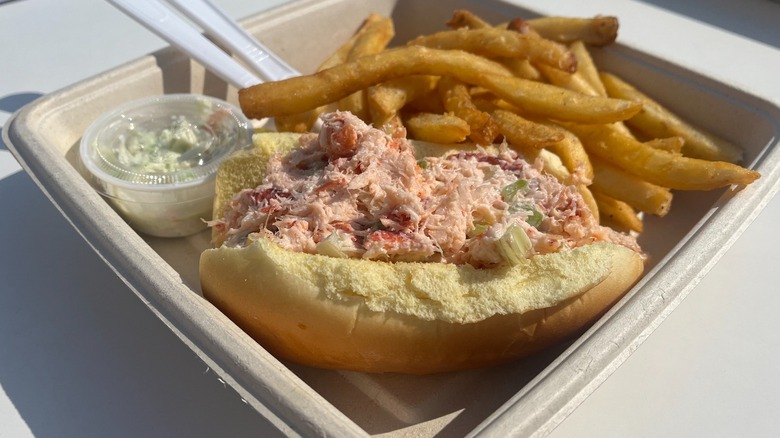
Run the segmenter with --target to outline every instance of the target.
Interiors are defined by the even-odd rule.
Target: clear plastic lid
[[[201,95],[189,94],[172,94],[152,97],[128,103],[102,116],[91,125],[82,137],[80,152],[83,163],[94,176],[106,182],[122,187],[154,190],[174,186],[197,184],[215,173],[220,163],[230,154],[251,144],[252,126],[248,119],[235,107],[221,100]]]

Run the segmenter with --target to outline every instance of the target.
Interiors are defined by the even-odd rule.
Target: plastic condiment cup
[[[148,235],[162,237],[181,237],[197,233],[206,228],[205,221],[211,218],[216,171],[222,161],[233,153],[251,145],[253,129],[251,123],[237,108],[219,99],[195,94],[173,94],[151,97],[131,102],[115,109],[97,119],[86,131],[81,140],[80,147],[81,161],[93,177],[93,186],[135,230]]]

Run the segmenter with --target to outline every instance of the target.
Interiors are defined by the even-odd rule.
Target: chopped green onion
[[[516,194],[521,190],[524,190],[528,185],[528,181],[524,179],[520,179],[504,187],[501,191],[501,196],[504,201],[508,202],[515,198]]]
[[[500,254],[505,261],[511,266],[516,266],[526,259],[528,253],[532,246],[529,238],[522,228],[516,225],[511,225],[497,242],[497,246]]]
[[[418,166],[423,169],[427,169],[429,167],[429,163],[424,159],[417,161]]]

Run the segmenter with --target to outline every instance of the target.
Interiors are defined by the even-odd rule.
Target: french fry
[[[572,175],[568,168],[564,164],[559,156],[548,149],[539,149],[534,158],[542,160],[543,166],[543,172],[552,175],[560,182],[566,184],[570,184],[572,180]]]
[[[449,27],[453,29],[467,28],[471,29],[475,29],[492,27],[490,23],[468,10],[462,9],[454,11],[452,16],[446,24]]]
[[[438,90],[434,89],[427,93],[410,101],[404,108],[407,109],[411,112],[419,112],[442,113],[446,112],[439,96]]]
[[[495,26],[467,10],[456,11],[446,25],[452,30],[419,37],[398,48],[386,48],[392,33],[392,20],[374,15],[313,74],[239,90],[239,104],[249,118],[276,117],[277,127],[308,131],[324,108],[349,110],[368,123],[391,129],[407,129],[410,138],[436,146],[452,144],[486,147],[502,136],[530,162],[542,162],[544,172],[575,188],[602,223],[625,232],[643,232],[642,214],[666,215],[670,208],[674,190],[710,190],[732,185],[748,185],[761,176],[757,172],[724,161],[739,161],[742,152],[736,147],[695,128],[617,76],[600,72],[591,56],[590,47],[610,44],[616,37],[619,22],[613,17],[576,18],[550,17],[528,20],[516,19]]]
[[[541,80],[541,74],[538,69],[531,64],[528,59],[510,58],[496,58],[497,61],[504,65],[516,76],[524,79],[533,80]]]
[[[280,81],[263,83],[239,90],[239,103],[245,115],[250,118],[259,118],[295,114],[338,100],[354,92],[388,80],[416,74],[429,75],[449,75],[468,83],[476,83],[486,74],[495,77],[512,74],[504,66],[488,59],[461,51],[432,49],[418,46],[410,46],[394,49],[389,49],[375,55],[368,55],[310,75],[291,78]]]
[[[309,132],[315,124],[319,116],[327,110],[327,104],[323,106],[304,112],[287,116],[279,116],[275,118],[275,125],[277,130],[281,132]],[[318,67],[317,71],[321,71],[333,67],[346,61],[349,54],[358,38],[370,28],[372,24],[378,22],[384,18],[378,14],[370,13],[359,28],[352,37],[343,44],[333,53]]]
[[[537,68],[550,83],[568,90],[575,91],[587,95],[604,97],[607,95],[600,95],[596,89],[591,85],[585,77],[581,74],[579,69],[573,73],[566,72],[543,65],[539,65]]]
[[[322,105],[324,106],[300,113],[276,117],[274,121],[274,125],[277,131],[282,132],[291,132],[302,133],[310,131],[314,126],[319,116],[327,110],[327,105]]]
[[[742,151],[737,147],[723,140],[715,140],[713,136],[695,128],[675,115],[669,110],[625,81],[613,74],[602,72],[600,76],[610,96],[641,102],[644,110],[625,123],[650,137],[668,137],[679,136],[686,140],[682,150],[684,155],[692,157],[715,161],[739,162],[742,158]]]
[[[493,27],[491,24],[470,12],[466,10],[456,10],[451,19],[446,25],[454,29],[462,28],[479,29]],[[516,76],[527,79],[535,80],[539,80],[541,76],[540,72],[526,59],[510,57],[511,58],[497,58],[496,60],[507,66]]]
[[[760,177],[759,173],[728,162],[711,161],[686,157],[651,147],[619,132],[611,125],[588,126],[584,125],[566,125],[579,136],[588,152],[654,184],[678,190],[711,190],[732,185],[748,185]]]
[[[598,69],[593,60],[589,50],[581,40],[573,41],[569,46],[569,50],[573,52],[578,62],[578,68],[577,72],[591,87],[599,96],[607,96],[606,89],[600,78]]]
[[[388,81],[369,88],[367,92],[367,99],[372,121],[376,126],[382,126],[396,116],[406,104],[420,98],[435,90],[439,80],[439,76],[414,75]]]
[[[648,182],[598,159],[591,159],[594,171],[594,178],[592,184],[593,189],[611,197],[625,202],[634,209],[662,217],[667,214],[671,206],[673,195],[669,189]]]
[[[439,93],[445,110],[466,121],[470,128],[469,138],[475,143],[481,145],[487,145],[492,144],[494,140],[499,134],[499,127],[489,114],[478,109],[472,101],[468,89],[466,85],[450,77],[445,76],[441,78],[438,85]]]
[[[580,140],[574,133],[562,128],[558,128],[563,135],[563,139],[547,147],[551,151],[556,154],[571,173],[576,175],[580,182],[586,184],[590,184],[594,178],[594,173],[590,158]]]
[[[349,52],[346,60],[352,60],[362,56],[378,53],[385,49],[395,34],[394,23],[390,17],[380,17],[369,22],[362,28]]]
[[[516,113],[520,113],[520,109],[502,99],[496,97],[491,93],[488,92],[489,95],[477,94],[472,93],[472,102],[481,110],[490,113],[498,109],[509,111]],[[479,87],[472,87],[471,90],[478,88]]]
[[[643,143],[649,146],[660,150],[664,150],[673,153],[682,155],[682,149],[684,145],[684,138],[677,136],[673,137],[651,139]]]
[[[355,41],[347,57],[346,61],[352,61],[364,56],[378,53],[384,50],[392,38],[395,34],[393,22],[389,17],[383,17],[365,26],[364,30]],[[337,106],[339,110],[349,111],[364,120],[369,120],[369,111],[367,99],[367,91],[364,89],[355,92],[339,100]]]
[[[632,231],[638,233],[644,232],[643,222],[634,210],[626,203],[610,197],[596,191],[591,191],[596,202],[600,215],[600,220],[603,224],[622,231]]]
[[[495,110],[492,114],[493,119],[498,126],[500,131],[504,136],[509,144],[523,152],[531,150],[540,149],[558,143],[564,139],[564,134],[561,129],[528,120],[512,112],[504,110]]]
[[[420,36],[408,42],[408,45],[415,45],[448,50],[462,50],[483,56],[497,57],[525,58],[532,62],[547,65],[568,72],[576,71],[577,66],[576,59],[566,46],[541,38],[512,31],[489,27],[476,29],[461,29]]]
[[[590,45],[601,46],[613,43],[617,37],[619,22],[616,17],[606,16],[599,16],[591,18],[579,18],[550,16],[526,20],[532,29],[545,38],[567,44],[578,40]]]
[[[596,96],[607,97],[607,93],[599,76],[599,73],[585,45],[580,41],[576,41],[569,46],[578,60],[578,70],[571,74],[543,66],[538,67],[551,84],[592,96]],[[614,122],[614,128],[627,135],[633,136],[633,133],[626,127],[622,121]],[[669,144],[663,143],[658,145],[660,147],[673,145]]]
[[[404,118],[404,124],[412,138],[428,142],[443,144],[461,143],[468,137],[470,130],[467,122],[453,115],[449,114],[417,113]]]
[[[477,84],[488,89],[499,97],[534,115],[553,119],[592,124],[611,123],[627,119],[635,115],[642,108],[640,103],[626,100],[586,95],[561,88],[553,85],[513,77],[485,74],[478,78]]]

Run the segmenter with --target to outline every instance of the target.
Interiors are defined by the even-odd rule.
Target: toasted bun
[[[273,354],[280,358],[312,366],[371,372],[433,373],[490,365],[525,356],[570,337],[594,321],[629,289],[643,271],[643,261],[635,251],[613,244],[596,244],[561,253],[530,258],[526,263],[511,268],[480,270],[464,265],[425,263],[390,263],[353,259],[342,259],[287,251],[262,238],[246,248],[218,248],[205,251],[199,262],[204,296]]]
[[[254,148],[241,151],[227,158],[220,166],[217,172],[215,184],[214,213],[215,218],[221,216],[223,208],[233,195],[243,189],[259,185],[265,175],[268,162],[275,152],[284,153],[300,145],[301,134],[295,133],[271,133],[265,132],[254,134],[253,139]]]
[[[338,258],[287,251],[261,238],[245,248],[222,247],[205,251],[200,258],[200,276],[204,296],[273,354],[282,359],[313,366],[369,372],[393,372],[422,374],[457,370],[496,364],[525,356],[562,341],[583,330],[615,303],[634,283],[643,271],[643,259],[637,252],[616,244],[600,243],[550,255],[534,256],[511,268],[477,269],[470,266],[434,263],[398,263]],[[257,186],[263,177],[265,165],[273,151],[287,151],[299,144],[299,134],[260,134],[255,136],[256,149],[233,158],[223,165],[217,177],[217,209],[230,197],[242,188]],[[452,149],[438,145],[414,142],[418,157],[441,155]]]

